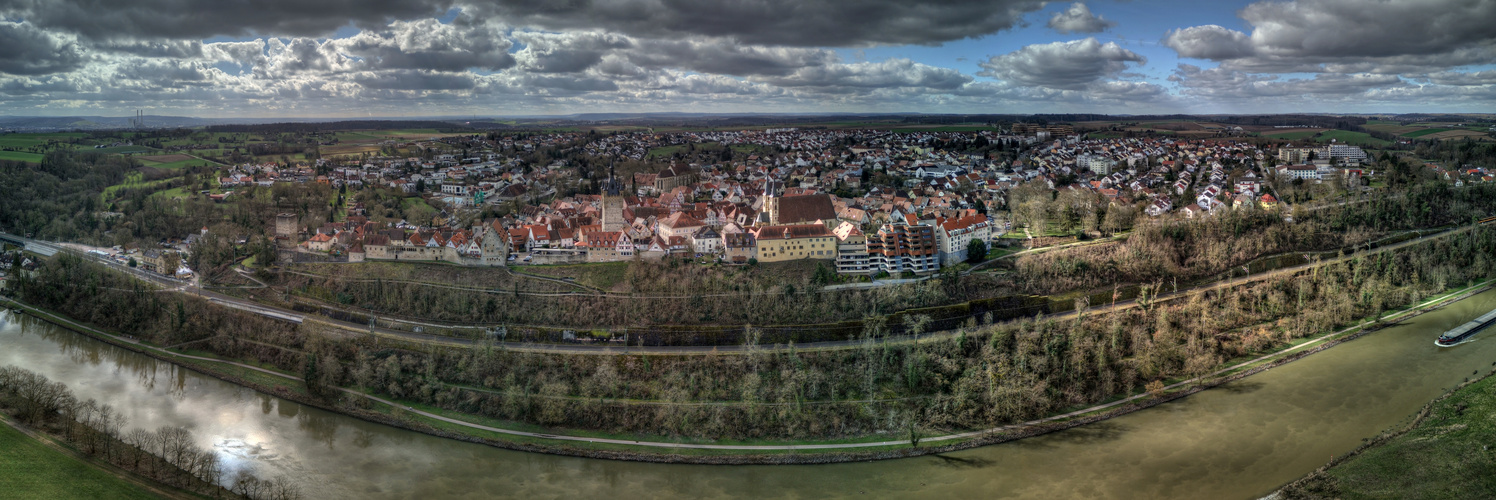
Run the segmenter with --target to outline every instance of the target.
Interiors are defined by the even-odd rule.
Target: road
[[[176,292],[196,295],[227,306],[286,321],[322,323],[349,331],[420,343],[455,346],[469,346],[479,343],[473,339],[427,334],[347,322],[324,317],[310,317],[293,310],[268,305],[203,289],[195,283],[168,278],[125,266],[86,251],[87,246],[26,240],[30,243],[68,250],[72,253],[99,261]],[[610,355],[625,354],[669,355],[684,354],[738,353],[795,349],[799,351],[844,349],[862,345],[857,339],[788,345],[756,346],[735,345],[715,346],[639,346],[572,344],[505,344],[506,349],[528,352]],[[1157,295],[1153,300],[1160,301],[1202,292],[1233,287],[1282,275],[1289,275],[1317,267],[1339,263],[1347,260],[1395,250],[1468,231],[1474,226],[1463,225],[1447,230],[1370,250],[1359,250],[1341,257],[1224,280]],[[940,339],[955,336],[957,331],[942,331],[913,336],[891,336],[878,339],[878,343],[905,343],[917,340]],[[1085,312],[1093,314],[1124,310],[1138,305],[1135,299],[1090,307]],[[1072,311],[1045,316],[1052,319],[1071,319],[1079,312]],[[428,326],[448,328],[475,328],[472,324],[449,325],[424,323]],[[423,324],[395,318],[377,317],[381,320],[390,320],[419,325]]]

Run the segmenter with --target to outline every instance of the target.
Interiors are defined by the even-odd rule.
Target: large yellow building
[[[758,262],[773,262],[803,259],[836,259],[838,238],[823,225],[815,224],[807,225],[775,226],[762,226],[750,230],[755,236]]]

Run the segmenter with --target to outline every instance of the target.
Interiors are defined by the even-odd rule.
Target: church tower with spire
[[[624,230],[628,225],[624,219],[625,199],[622,193],[624,189],[622,183],[617,180],[613,165],[610,164],[609,178],[602,184],[602,230],[608,232]]]
[[[770,179],[765,181],[759,221],[765,225],[778,225],[780,218],[779,204],[780,200],[776,193],[778,185],[776,181]]]

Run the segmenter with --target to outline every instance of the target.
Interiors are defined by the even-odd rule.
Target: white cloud
[[[985,69],[977,74],[1020,85],[1075,90],[1084,88],[1106,77],[1118,75],[1126,69],[1128,63],[1145,64],[1146,58],[1113,42],[1101,43],[1093,37],[1076,41],[1029,45],[1011,53],[992,57],[978,65]]]
[[[1090,10],[1084,3],[1076,2],[1067,9],[1053,14],[1046,26],[1062,34],[1081,33],[1096,33],[1101,32],[1116,25],[1116,23],[1094,14]]]

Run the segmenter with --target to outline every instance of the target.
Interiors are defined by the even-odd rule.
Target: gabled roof
[[[790,224],[820,220],[826,220],[838,218],[830,195],[825,194],[813,194],[779,198],[779,212],[778,223],[783,224]]]

